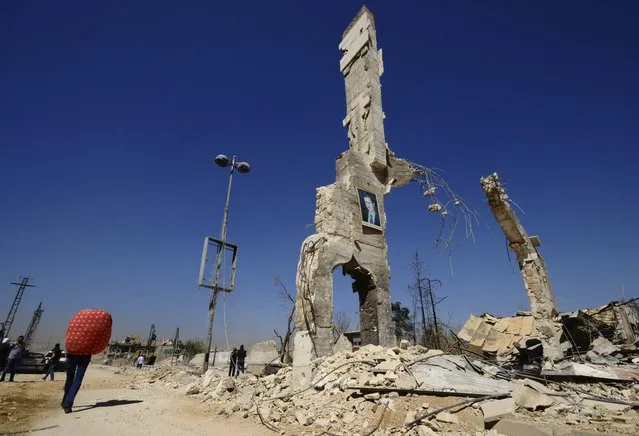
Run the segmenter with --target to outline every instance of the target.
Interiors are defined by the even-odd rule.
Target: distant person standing
[[[50,374],[51,377],[51,381],[54,381],[54,373],[57,365],[61,357],[62,350],[59,343],[56,343],[53,349],[47,354],[51,355],[48,361],[48,365],[47,372],[43,378],[45,381]]]
[[[4,338],[0,344],[0,370],[4,369],[6,365],[11,346],[9,338]]]
[[[11,349],[8,356],[7,362],[0,378],[0,382],[4,382],[7,371],[10,375],[9,382],[13,382],[16,371],[16,367],[23,355],[25,350],[25,345],[23,339],[21,335]]]
[[[236,367],[237,365],[236,375],[237,377],[240,373],[244,373],[245,369],[244,367],[245,363],[245,359],[247,354],[245,350],[243,345],[239,345],[241,346],[237,352]]]
[[[140,369],[143,367],[145,360],[144,356],[140,355],[139,355],[137,359],[136,364],[137,368]]]
[[[237,354],[237,349],[238,348],[234,347],[230,355],[229,367],[228,376],[231,377],[235,375],[236,368]]]

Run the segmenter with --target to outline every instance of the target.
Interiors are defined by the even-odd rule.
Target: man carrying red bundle
[[[102,352],[107,345],[111,335],[112,321],[111,315],[107,312],[102,310],[82,310],[73,317],[69,325],[65,343],[67,351],[67,377],[64,391],[64,395],[61,405],[66,413],[71,413],[73,404],[81,385],[92,355]]]

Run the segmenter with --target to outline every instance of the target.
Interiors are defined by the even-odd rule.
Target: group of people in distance
[[[13,382],[17,370],[17,366],[25,352],[25,344],[23,336],[19,336],[15,343],[11,344],[9,338],[4,338],[0,346],[0,369],[3,373],[0,377],[0,382],[4,382],[8,372],[9,375],[9,382]],[[54,373],[62,354],[62,351],[58,342],[51,351],[47,353],[45,357],[45,375],[42,380],[46,380],[49,376],[54,381]]]
[[[9,373],[9,382],[13,382],[16,372],[16,367],[25,351],[24,336],[19,336],[15,343],[11,344],[9,338],[4,338],[0,346],[0,370],[3,372],[0,378],[0,382],[4,382],[7,373]]]
[[[240,345],[239,349],[234,347],[232,351],[230,356],[228,376],[231,377],[237,377],[240,373],[244,373],[245,369],[245,359],[247,354],[244,348],[244,345]]]

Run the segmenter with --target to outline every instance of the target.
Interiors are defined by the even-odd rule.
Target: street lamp
[[[208,328],[203,368],[205,373],[208,369],[213,330],[214,317],[218,294],[223,290],[220,284],[220,269],[225,250],[227,228],[230,197],[233,175],[236,169],[240,173],[249,173],[251,168],[249,164],[245,162],[236,162],[236,155],[230,159],[225,155],[221,154],[215,157],[216,164],[221,167],[230,167],[228,187],[220,238],[221,243],[217,251],[214,273],[214,281],[210,297],[209,305]]]

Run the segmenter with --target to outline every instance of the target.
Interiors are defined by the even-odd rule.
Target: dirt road
[[[154,386],[133,390],[126,387],[131,375],[114,374],[114,369],[91,365],[71,414],[65,414],[60,406],[65,377],[63,373],[57,374],[56,382],[44,381],[37,375],[16,375],[16,383],[0,383],[0,435],[18,435],[28,433],[47,435],[137,435],[141,434],[212,435],[262,436],[272,433],[264,428],[248,421],[214,415],[195,399]]]

